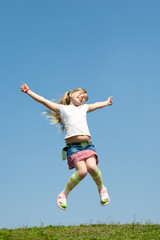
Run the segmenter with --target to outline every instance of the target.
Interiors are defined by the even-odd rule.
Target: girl
[[[27,94],[35,100],[46,106],[50,110],[52,110],[47,112],[53,117],[53,123],[59,123],[65,131],[65,138],[66,146],[63,150],[63,157],[65,152],[68,160],[69,169],[75,168],[76,172],[70,177],[64,189],[58,196],[56,199],[58,207],[66,211],[67,205],[67,199],[68,195],[73,188],[89,173],[97,185],[100,197],[100,203],[104,206],[111,202],[106,188],[103,184],[101,171],[97,168],[98,161],[98,157],[94,146],[91,141],[91,136],[88,127],[86,117],[87,112],[91,112],[97,109],[112,105],[112,97],[110,97],[105,101],[101,102],[97,102],[93,104],[84,104],[88,99],[88,94],[84,89],[80,88],[74,89],[76,90],[66,92],[61,98],[59,104],[48,100],[31,91],[29,87],[24,83],[23,83],[21,87],[21,91]]]

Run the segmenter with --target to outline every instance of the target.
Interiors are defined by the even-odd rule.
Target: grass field
[[[63,239],[64,240],[74,239],[75,240],[81,239],[86,240],[90,239],[91,240],[101,239],[108,240],[128,240],[132,239],[139,240],[160,240],[160,225],[152,224],[136,224],[126,224],[122,225],[114,224],[94,224],[90,225],[68,226],[54,226],[42,227],[25,228],[11,229],[0,229],[0,240],[55,240],[55,239],[59,240]]]

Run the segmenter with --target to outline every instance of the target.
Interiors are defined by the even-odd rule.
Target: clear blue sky
[[[112,1],[106,0],[66,0],[57,1],[53,0],[28,0],[0,1],[0,83],[1,90],[0,97],[1,114],[0,121],[0,144],[1,148],[0,155],[0,227],[12,228],[26,226],[39,226],[41,222],[45,225],[92,223],[113,221],[122,223],[131,222],[135,219],[141,222],[150,221],[160,224],[159,205],[160,193],[159,189],[160,177],[160,149],[159,145],[160,127],[160,109],[159,105],[160,81],[160,0],[116,0]],[[99,167],[103,175],[104,183],[107,187],[112,201],[108,206],[102,207],[99,202],[99,195],[95,184],[89,175],[70,193],[68,200],[68,211],[61,211],[56,205],[56,197],[64,187],[67,180],[74,171],[68,171],[67,161],[61,161],[61,150],[65,145],[63,135],[41,115],[46,108],[19,91],[22,82],[27,83],[33,91],[50,100],[60,97],[66,91],[79,87],[85,88],[89,95],[89,103],[106,100],[109,96],[113,96],[114,105],[88,114],[88,122],[94,144],[99,155]]]

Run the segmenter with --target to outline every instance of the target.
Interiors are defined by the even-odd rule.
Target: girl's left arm
[[[89,104],[88,107],[89,107],[89,111],[87,112],[92,112],[93,111],[107,106],[111,106],[113,104],[112,100],[112,96],[108,98],[107,101],[101,102],[97,102],[93,104]]]
[[[32,91],[30,89],[24,82],[21,87],[21,91],[27,94],[31,97],[36,101],[42,104],[48,108],[49,109],[57,113],[61,112],[60,111],[60,104],[56,103],[53,102],[48,100]]]

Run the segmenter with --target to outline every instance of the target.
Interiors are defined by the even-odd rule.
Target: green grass
[[[128,240],[132,239],[139,240],[160,240],[160,225],[152,224],[137,224],[134,223],[130,224],[124,224],[120,225],[116,224],[94,224],[90,225],[68,226],[59,226],[37,227],[29,228],[7,229],[0,229],[0,240],[55,240],[55,239],[59,240],[63,239],[64,240],[69,240],[73,239],[76,240],[81,239],[86,240],[90,239],[91,240],[101,239],[108,240]]]

